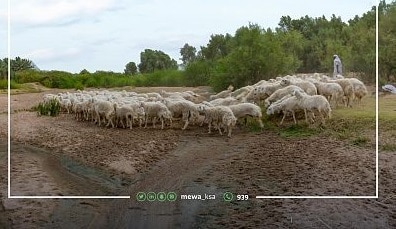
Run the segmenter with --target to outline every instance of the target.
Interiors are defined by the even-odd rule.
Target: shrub
[[[38,115],[55,116],[56,116],[59,114],[60,110],[60,104],[58,100],[56,99],[52,99],[47,102],[40,102],[36,108]]]

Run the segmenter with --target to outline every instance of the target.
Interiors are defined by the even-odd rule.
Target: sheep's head
[[[269,107],[271,103],[270,102],[267,98],[265,101],[265,107]]]
[[[229,91],[233,91],[234,89],[235,88],[231,85],[229,85],[227,89]]]
[[[284,80],[281,80],[280,85],[282,86],[286,86],[290,85],[290,80],[286,79],[282,79]]]
[[[145,111],[143,107],[138,107],[137,109],[137,113],[139,117],[144,117],[145,115]]]
[[[269,115],[275,114],[274,113],[273,106],[269,106],[267,109],[266,114]]]

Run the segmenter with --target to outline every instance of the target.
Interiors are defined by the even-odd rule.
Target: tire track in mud
[[[102,227],[103,228],[175,228],[184,227],[194,224],[195,220],[194,216],[201,207],[207,206],[207,201],[195,201],[187,202],[179,201],[180,194],[217,194],[216,198],[220,197],[221,190],[214,186],[203,186],[202,181],[206,175],[210,175],[212,165],[226,160],[234,154],[237,153],[230,142],[234,140],[220,136],[216,137],[206,137],[188,136],[182,138],[178,146],[171,154],[168,159],[160,162],[149,172],[141,176],[137,182],[128,189],[126,194],[131,196],[131,200],[115,200],[107,212],[107,218],[97,222],[92,228]],[[135,196],[139,191],[147,192],[151,191],[155,192],[164,191],[164,192],[173,191],[178,195],[177,201],[173,202],[138,202]],[[221,201],[216,199],[214,202]]]

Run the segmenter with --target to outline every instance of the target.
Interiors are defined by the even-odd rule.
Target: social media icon
[[[225,202],[226,201],[229,202],[233,200],[233,194],[230,192],[226,192],[223,194],[223,198]]]
[[[145,201],[146,199],[146,193],[142,192],[138,192],[136,196],[136,199],[139,201]]]
[[[147,200],[150,201],[155,201],[156,199],[156,193],[152,192],[148,192],[147,195]]]
[[[168,192],[167,195],[168,202],[169,201],[174,201],[178,198],[177,197],[176,193],[172,192]]]
[[[157,193],[157,200],[161,201],[161,202],[166,200],[166,194],[164,192],[161,192]]]

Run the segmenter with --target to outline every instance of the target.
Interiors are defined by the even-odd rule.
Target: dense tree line
[[[42,71],[40,82],[52,87],[69,87],[74,82],[78,82],[77,87],[105,85],[115,85],[111,80],[118,79],[116,85],[127,85],[131,83],[138,85],[157,85],[163,83],[169,86],[173,84],[189,86],[210,85],[217,91],[225,88],[230,84],[239,87],[281,75],[299,73],[318,73],[332,74],[333,64],[332,56],[337,53],[343,61],[344,73],[353,72],[357,74],[368,83],[375,83],[375,56],[376,8],[372,7],[369,11],[346,22],[333,14],[328,20],[325,16],[314,18],[307,16],[296,19],[286,16],[281,17],[277,27],[273,29],[266,29],[257,24],[251,24],[238,28],[234,34],[215,34],[211,35],[207,44],[198,48],[192,46],[186,43],[180,49],[183,71],[179,71],[177,62],[161,50],[144,49],[140,54],[140,63],[127,62],[123,73],[98,71],[91,73],[84,69],[78,75],[59,71]],[[396,2],[388,3],[381,1],[379,5],[379,66],[381,82],[389,82],[396,73],[396,26]],[[30,82],[37,78],[39,74],[33,74],[34,64],[30,60],[18,58],[11,60],[11,76],[17,83]],[[1,77],[6,77],[8,59],[0,60],[0,71]],[[62,75],[70,80],[62,80]],[[132,81],[128,77],[137,78]]]
[[[226,34],[216,34],[211,36],[207,45],[200,48],[196,55],[184,51],[189,46],[187,42],[181,50],[182,60],[193,60],[186,63],[186,77],[194,84],[210,84],[216,90],[225,89],[230,83],[238,87],[253,83],[263,79],[274,78],[279,75],[298,73],[320,73],[331,74],[333,69],[333,54],[340,55],[344,65],[344,72],[353,72],[358,74],[367,82],[375,83],[375,44],[376,20],[375,16],[376,8],[374,7],[362,16],[357,16],[346,23],[341,18],[334,15],[329,19],[323,16],[316,18],[306,16],[299,19],[293,19],[289,16],[282,16],[277,27],[273,30],[263,28],[256,24],[250,24],[237,29],[234,35]],[[386,7],[389,20],[393,3],[388,5],[382,2]],[[394,51],[388,51],[390,56],[395,55]],[[392,33],[387,41],[391,42]],[[386,24],[391,27],[391,22]],[[390,67],[386,70],[391,71]]]
[[[379,55],[379,68],[380,80],[382,83],[391,82],[395,82],[396,70],[396,3],[394,0],[391,4],[386,4],[385,1],[381,1],[378,8],[379,18]]]

